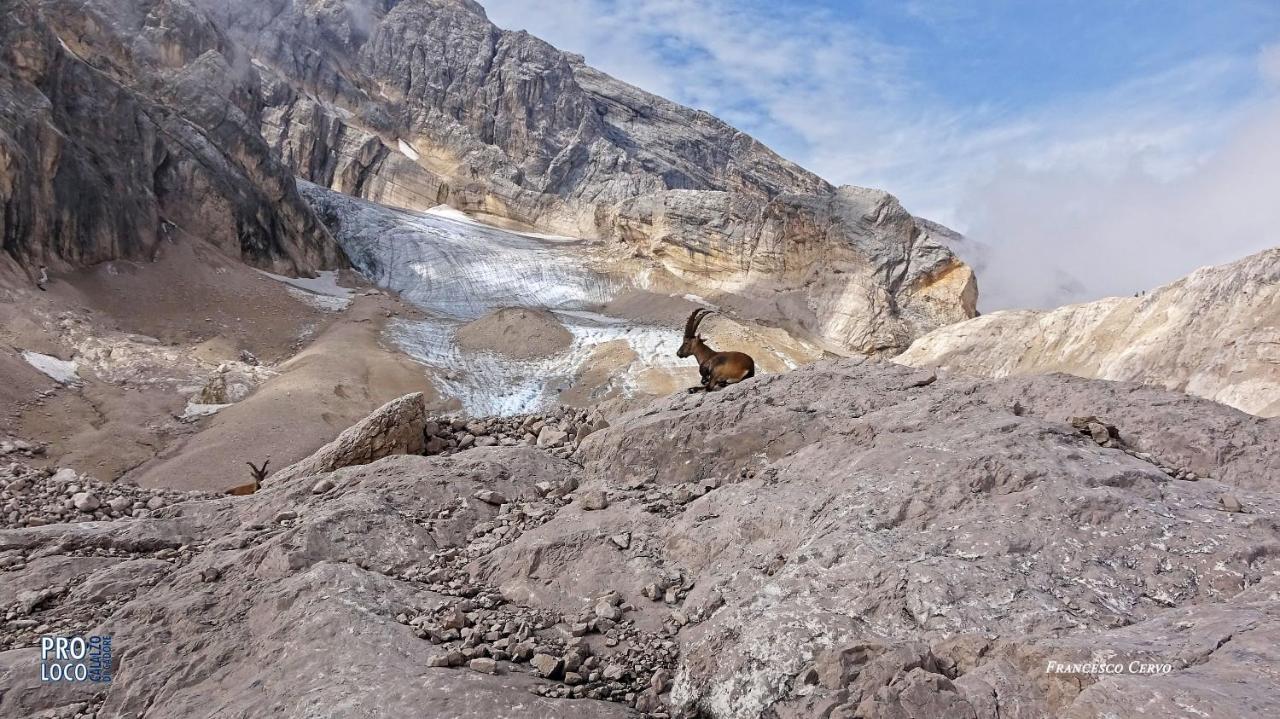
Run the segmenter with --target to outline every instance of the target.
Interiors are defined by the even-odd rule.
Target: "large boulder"
[[[395,399],[387,403],[322,447],[310,456],[281,470],[269,478],[275,484],[297,477],[311,476],[350,466],[365,464],[394,454],[421,454],[425,446],[424,430],[427,420],[423,393],[416,392]]]

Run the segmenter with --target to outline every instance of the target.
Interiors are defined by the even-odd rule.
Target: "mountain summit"
[[[834,187],[709,114],[680,106],[609,77],[527,33],[503,31],[488,21],[480,5],[462,0],[382,2],[191,0],[23,0],[13,3],[0,44],[7,61],[0,77],[0,108],[10,132],[0,139],[0,186],[6,254],[32,271],[41,263],[59,270],[115,258],[145,259],[168,231],[201,237],[255,265],[305,273],[341,264],[337,249],[297,194],[293,176],[354,196],[418,211],[443,203],[485,219],[600,241],[616,254],[710,294],[732,295],[750,314],[771,316],[844,352],[895,352],[926,331],[974,315],[976,288],[971,271],[886,192]]]

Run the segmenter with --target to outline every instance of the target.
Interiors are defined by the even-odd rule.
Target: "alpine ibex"
[[[754,376],[754,359],[743,352],[717,352],[706,344],[697,334],[698,327],[702,320],[714,311],[700,308],[690,315],[685,328],[684,341],[677,352],[677,357],[684,358],[692,355],[697,359],[702,380],[701,386],[689,388],[688,392],[714,391]]]
[[[266,477],[270,459],[268,458],[260,467],[255,465],[251,462],[246,462],[250,468],[253,477],[253,481],[245,484],[239,485],[228,490],[225,494],[239,496],[248,495],[254,493],[260,489],[262,482]]]

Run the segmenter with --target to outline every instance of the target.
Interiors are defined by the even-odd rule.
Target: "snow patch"
[[[484,223],[450,206],[442,204],[428,209],[424,213],[477,227],[490,229],[512,235],[553,242],[577,243],[583,241],[579,238],[560,235],[508,230]]]
[[[624,341],[637,358],[621,371],[619,378],[628,389],[635,389],[638,375],[649,369],[675,370],[682,364],[674,355],[681,339],[667,327],[641,325],[585,311],[554,311],[562,325],[574,336],[565,352],[543,358],[519,360],[491,353],[465,350],[457,345],[455,334],[462,321],[442,318],[413,321],[396,321],[388,329],[391,339],[414,359],[439,370],[432,379],[448,396],[458,398],[466,412],[475,416],[520,414],[535,411],[555,403],[560,392],[572,386],[586,363],[600,346],[617,341]]]
[[[326,311],[341,311],[350,305],[353,290],[337,285],[337,271],[321,271],[316,278],[292,278],[258,270],[261,274],[281,282],[289,286],[288,290],[290,294],[310,305]]]
[[[410,145],[404,139],[398,139],[398,147],[401,153],[410,159],[416,162],[420,159],[420,154]]]
[[[24,360],[34,368],[57,382],[64,385],[73,384],[79,381],[76,362],[72,361],[66,361],[60,360],[55,357],[29,351],[23,351],[22,355]]]
[[[332,312],[339,312],[347,308],[350,304],[350,300],[331,296],[316,294],[293,287],[288,287],[287,292],[304,303],[321,310]]]
[[[187,404],[182,415],[178,418],[182,421],[189,422],[203,417],[210,416],[227,407],[232,406],[229,404],[205,404],[192,402]]]
[[[458,222],[479,226],[482,224],[459,210],[445,204],[441,204],[430,208],[425,211],[426,214],[449,219]]]

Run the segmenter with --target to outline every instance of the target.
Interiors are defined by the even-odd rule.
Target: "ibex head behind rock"
[[[702,380],[700,386],[688,389],[690,393],[701,391],[713,391],[744,380],[754,376],[754,359],[743,352],[718,352],[711,348],[697,333],[698,328],[703,319],[714,312],[711,310],[699,308],[693,311],[686,323],[683,343],[677,351],[676,356],[682,358],[693,356],[697,359]]]
[[[262,482],[267,476],[270,459],[269,458],[258,467],[251,462],[245,462],[250,467],[253,478],[252,482],[236,486],[226,492],[227,495],[241,496],[254,493],[260,489]]]

